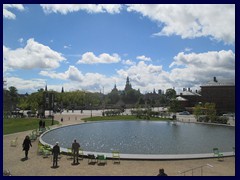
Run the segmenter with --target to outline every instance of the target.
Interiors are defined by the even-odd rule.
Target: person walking
[[[78,160],[79,152],[80,145],[76,140],[75,138],[73,143],[72,144],[73,161],[73,164],[79,164]]]
[[[58,142],[56,142],[56,143],[52,150],[53,160],[53,167],[58,167],[58,163],[57,165],[58,161],[58,156],[60,153],[60,148],[58,144]]]
[[[22,145],[23,149],[24,152],[25,150],[25,159],[28,159],[28,152],[30,148],[30,145],[32,147],[31,141],[29,137],[30,136],[26,136],[24,140]]]

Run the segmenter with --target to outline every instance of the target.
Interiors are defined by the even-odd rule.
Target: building
[[[202,101],[201,96],[197,91],[195,92],[191,92],[193,91],[189,88],[183,88],[183,90],[179,95],[178,94],[176,99],[180,102],[181,106],[188,110],[188,111],[192,112],[194,110],[191,108],[195,107],[195,105]]]
[[[224,113],[235,113],[235,83],[233,82],[228,82],[222,83],[224,82],[218,82],[217,78],[215,77],[214,76],[213,80],[201,86],[202,103],[206,103],[207,102],[211,103],[215,103],[216,107],[217,113],[221,114]]]
[[[132,90],[132,87],[130,83],[129,77],[127,77],[125,88],[125,90],[124,88],[125,92],[130,91],[128,90]]]

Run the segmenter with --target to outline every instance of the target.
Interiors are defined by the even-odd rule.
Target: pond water
[[[213,147],[218,147],[221,152],[230,152],[235,145],[235,128],[226,126],[176,122],[178,124],[173,124],[172,122],[164,121],[106,121],[102,122],[97,122],[66,126],[51,130],[41,136],[42,141],[52,145],[58,140],[60,147],[67,148],[71,147],[73,140],[77,139],[84,151],[110,153],[114,150],[117,150],[124,154],[191,154],[212,153]]]

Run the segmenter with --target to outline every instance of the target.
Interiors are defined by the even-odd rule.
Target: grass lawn
[[[109,120],[145,120],[147,119],[142,119],[135,117],[137,116],[127,115],[120,115],[116,116],[95,116],[91,118],[92,117],[86,118],[82,118],[82,120],[87,121],[94,121]],[[170,118],[163,118],[152,117],[148,120],[154,121],[153,120],[159,121],[164,120],[173,120]]]
[[[3,131],[4,135],[7,134],[9,134],[19,132],[30,130],[31,130],[35,129],[39,127],[39,119],[35,118],[11,118],[7,119],[4,119],[3,124]],[[52,120],[50,119],[45,119],[45,126],[51,126],[52,122]],[[54,124],[59,124],[59,122],[58,121],[54,121]]]

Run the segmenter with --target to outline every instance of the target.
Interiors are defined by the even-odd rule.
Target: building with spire
[[[132,90],[132,87],[130,83],[129,77],[127,77],[125,88],[125,90],[124,88],[125,92],[130,91],[128,90]]]
[[[114,93],[118,93],[118,90],[116,85],[115,83],[114,87],[111,92]]]

